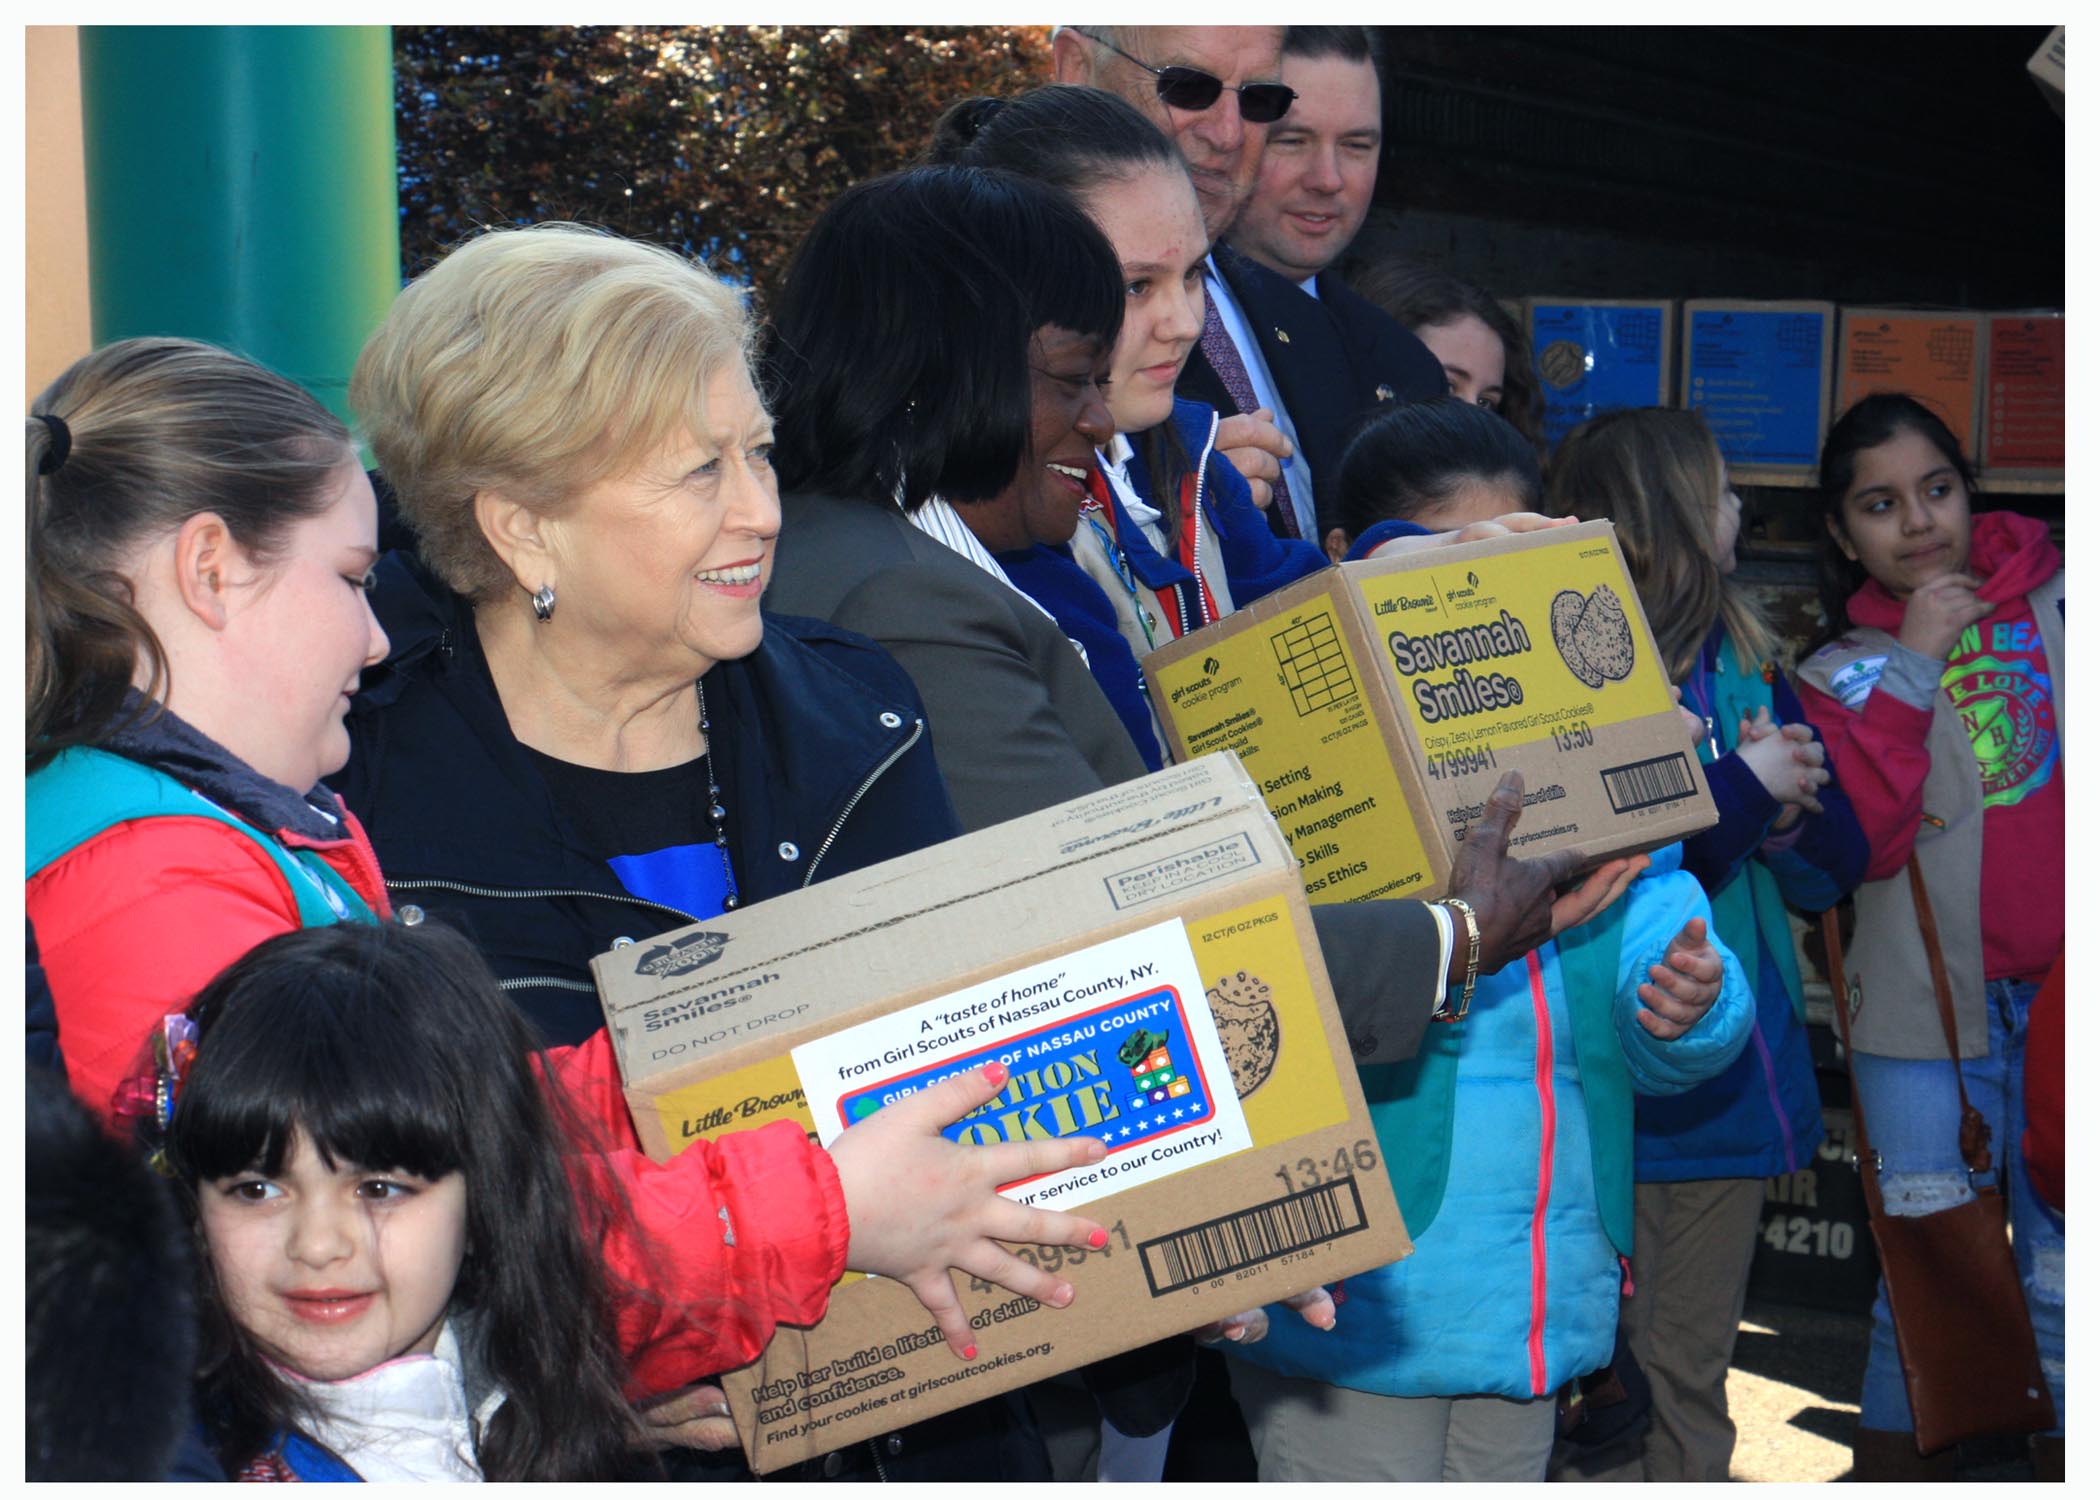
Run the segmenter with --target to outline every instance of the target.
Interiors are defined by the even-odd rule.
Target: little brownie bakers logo
[[[637,958],[634,969],[635,974],[663,980],[686,974],[716,961],[729,941],[728,935],[717,932],[697,932],[668,943],[652,946]]]

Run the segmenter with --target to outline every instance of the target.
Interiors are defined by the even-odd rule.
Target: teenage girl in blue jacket
[[[1223,445],[1226,424],[1208,405],[1175,398],[1174,386],[1203,329],[1207,234],[1186,164],[1168,137],[1123,99],[1101,90],[1052,84],[1009,99],[973,99],[951,107],[936,130],[931,158],[1019,172],[1067,190],[1108,238],[1126,276],[1124,315],[1106,395],[1117,432],[1086,477],[1090,498],[1072,543],[998,557],[1010,580],[1044,607],[1085,650],[1090,667],[1153,770],[1164,764],[1163,744],[1136,663],[1147,652],[1328,564],[1313,543],[1275,537]]]

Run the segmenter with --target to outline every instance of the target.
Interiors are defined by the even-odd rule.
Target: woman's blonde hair
[[[122,707],[136,674],[144,675],[142,717],[163,697],[168,670],[163,646],[136,605],[125,570],[139,544],[172,532],[195,514],[214,513],[249,557],[264,566],[277,558],[289,527],[328,508],[342,469],[355,458],[346,424],[295,383],[224,348],[162,336],[113,342],[78,360],[32,401],[26,429],[26,542],[27,767],[33,771],[66,747],[98,744],[128,719]]]
[[[1742,587],[1720,569],[1715,546],[1715,522],[1726,483],[1725,462],[1708,426],[1697,412],[1655,408],[1609,411],[1576,427],[1562,439],[1549,470],[1548,503],[1553,513],[1611,520],[1671,681],[1681,684],[1695,668],[1701,646],[1717,619],[1725,623],[1740,664],[1749,671],[1775,654],[1776,637]]]
[[[537,509],[554,510],[581,488],[637,462],[683,427],[698,426],[706,387],[726,369],[746,362],[751,324],[739,292],[673,251],[576,224],[548,223],[525,228],[488,230],[463,243],[402,291],[360,355],[350,386],[351,404],[426,564],[457,592],[482,602],[517,584],[482,534],[472,500],[492,488]]]

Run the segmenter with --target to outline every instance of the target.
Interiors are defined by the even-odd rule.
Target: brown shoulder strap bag
[[[2045,1432],[2057,1423],[2007,1232],[2005,1199],[1993,1177],[1963,1204],[1913,1218],[1889,1215],[1882,1200],[1879,1164],[1860,1105],[1849,1037],[1850,997],[1834,909],[1823,914],[1823,933],[1834,983],[1836,1024],[1847,1055],[1861,1179],[1886,1288],[1919,1453],[1924,1456],[1977,1436]],[[1990,1127],[1969,1101],[1963,1083],[1951,992],[1937,929],[1915,854],[1908,871],[1938,1008],[1961,1100],[1960,1153],[1973,1178],[1991,1173]]]

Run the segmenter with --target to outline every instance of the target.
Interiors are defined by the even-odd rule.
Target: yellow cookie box
[[[1609,522],[1600,521],[1458,545],[1426,544],[1399,554],[1327,568],[1145,657],[1149,693],[1177,758],[1230,748],[1240,756],[1293,847],[1309,897],[1315,903],[1444,894],[1458,846],[1481,819],[1489,793],[1507,770],[1522,773],[1526,802],[1511,847],[1522,854],[1573,847],[1590,862],[1671,843],[1716,821],[1712,801]]]

